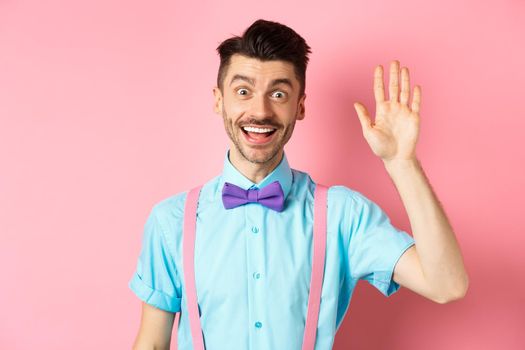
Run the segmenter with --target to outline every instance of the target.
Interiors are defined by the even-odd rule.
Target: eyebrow
[[[255,80],[252,78],[239,74],[235,74],[232,78],[230,82],[230,86],[232,85],[234,81],[239,80],[245,81],[253,86],[255,85]],[[281,84],[283,84],[287,85],[292,89],[293,89],[293,85],[290,79],[286,78],[279,78],[271,81],[270,86],[271,87]]]

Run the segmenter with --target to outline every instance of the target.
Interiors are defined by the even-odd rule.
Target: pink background
[[[372,73],[376,63],[386,68],[393,58],[410,68],[412,83],[422,85],[421,131],[417,154],[455,229],[470,276],[470,289],[465,299],[441,306],[405,289],[387,299],[365,281],[358,284],[350,308],[336,338],[334,349],[523,349],[525,338],[524,190],[524,160],[525,6],[523,1],[392,1],[240,2],[140,1],[30,1],[4,0],[0,2],[0,321],[0,349],[130,349],[140,322],[140,301],[126,286],[136,266],[145,219],[153,203],[219,175],[228,141],[220,118],[212,110],[212,93],[219,61],[215,49],[222,39],[241,32],[259,17],[291,25],[314,49],[307,73],[306,119],[297,123],[294,136],[285,149],[292,167],[309,172],[316,181],[344,185],[359,190],[383,207],[397,227],[411,230],[401,201],[380,160],[374,156],[364,139],[352,102],[361,100],[373,114]]]

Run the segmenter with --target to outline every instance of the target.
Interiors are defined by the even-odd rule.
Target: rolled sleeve
[[[181,311],[181,284],[173,256],[169,249],[174,249],[174,247],[168,247],[166,243],[165,234],[157,216],[155,207],[153,207],[144,227],[141,251],[137,262],[136,269],[128,284],[129,288],[143,301],[151,305],[163,310],[175,313]]]
[[[349,246],[349,267],[352,278],[366,280],[387,297],[398,291],[401,286],[393,280],[394,268],[400,258],[407,249],[416,243],[407,232],[400,230],[393,226],[385,212],[375,203],[358,192],[354,192],[354,218],[351,230],[351,238]]]

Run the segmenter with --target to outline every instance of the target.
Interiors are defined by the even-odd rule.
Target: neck
[[[251,181],[256,184],[260,182],[278,166],[284,155],[282,148],[276,156],[267,162],[263,163],[257,163],[251,162],[246,159],[240,154],[236,151],[235,147],[230,147],[229,159],[233,166],[242,174]]]

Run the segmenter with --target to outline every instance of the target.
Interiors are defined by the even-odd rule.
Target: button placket
[[[251,206],[247,206],[247,226],[246,226],[248,249],[249,254],[248,257],[249,261],[248,270],[248,287],[250,295],[250,320],[253,338],[250,339],[250,344],[256,346],[258,339],[263,331],[263,324],[264,310],[263,306],[266,301],[266,294],[264,288],[264,284],[262,281],[265,271],[263,270],[265,265],[264,248],[265,240],[263,223],[261,219],[264,215],[265,208],[260,205],[255,205]]]

